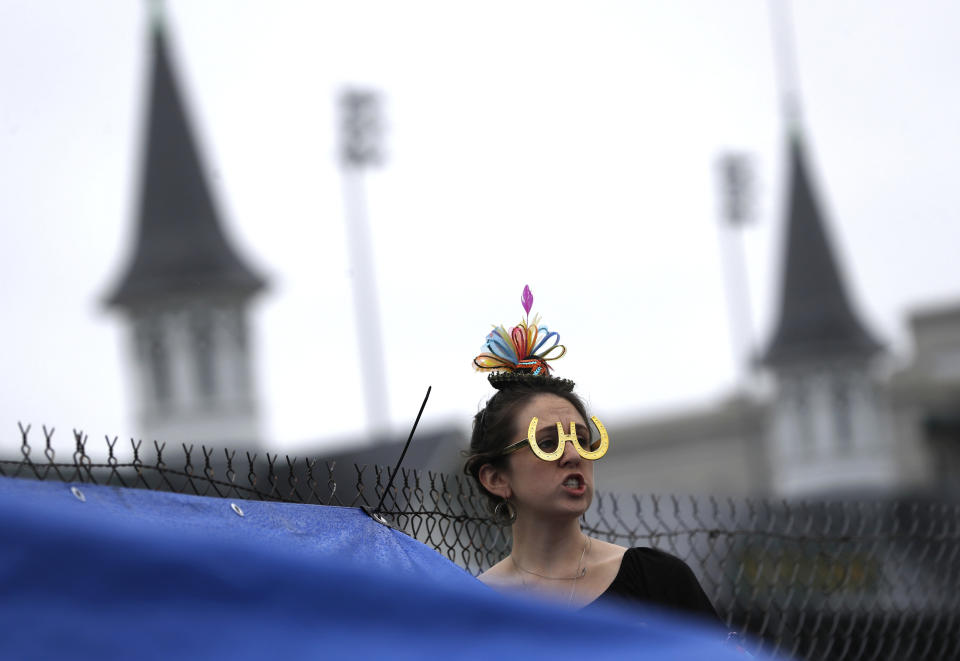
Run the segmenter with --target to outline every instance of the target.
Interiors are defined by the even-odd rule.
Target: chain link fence
[[[687,561],[731,631],[738,631],[749,649],[800,659],[960,659],[960,504],[922,500],[823,502],[793,502],[758,499],[599,493],[582,521],[585,532],[625,546],[655,546]],[[92,444],[82,432],[74,431],[71,452],[57,453],[51,429],[43,428],[39,434],[21,426],[17,456],[0,459],[0,476],[120,486],[235,499],[249,499],[374,509],[382,501],[380,511],[394,527],[432,547],[476,575],[506,555],[510,547],[509,529],[497,526],[489,516],[483,499],[467,476],[403,469],[395,476],[387,466],[351,466],[267,453],[261,455],[183,445],[177,447],[108,438]]]

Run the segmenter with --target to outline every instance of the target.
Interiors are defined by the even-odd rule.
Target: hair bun
[[[517,372],[508,372],[503,371],[491,373],[488,377],[489,383],[497,390],[502,390],[513,388],[533,387],[550,384],[564,392],[572,392],[575,386],[574,382],[568,379],[557,377],[547,374],[537,374]]]

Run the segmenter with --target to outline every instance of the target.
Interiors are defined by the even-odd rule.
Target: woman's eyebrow
[[[556,422],[552,425],[538,428],[537,432],[537,436],[544,434],[556,434]],[[590,433],[590,429],[589,425],[580,423],[575,421],[570,421],[575,424],[575,429],[577,433],[583,432],[589,435]],[[561,424],[561,428],[564,434],[569,433],[569,423],[565,425]]]

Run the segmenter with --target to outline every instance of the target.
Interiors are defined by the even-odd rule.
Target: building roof
[[[403,467],[412,469],[459,473],[464,461],[463,450],[467,449],[468,441],[459,427],[442,427],[431,430],[422,430],[417,432],[412,441],[404,458]],[[328,462],[374,466],[394,466],[400,457],[407,439],[407,434],[374,439],[369,445],[359,447],[353,446],[307,454],[318,457]]]
[[[363,447],[344,447],[334,451],[304,452],[305,456],[319,459],[319,464],[315,469],[317,478],[322,485],[331,480],[336,484],[336,503],[352,506],[362,504],[375,505],[378,499],[377,484],[384,488],[403,451],[408,435],[375,438],[371,444]],[[468,442],[461,429],[456,427],[444,427],[431,430],[417,431],[401,464],[401,471],[416,471],[420,473],[422,490],[427,493],[433,488],[442,489],[442,480],[451,475],[467,481],[461,472],[465,458],[461,452],[467,448]],[[394,483],[397,488],[415,478],[410,474]],[[383,471],[378,481],[377,470]]]
[[[176,295],[233,295],[248,296],[265,286],[265,281],[248,267],[233,249],[223,231],[190,128],[169,58],[164,28],[158,18],[152,28],[152,65],[145,154],[143,164],[135,243],[130,260],[122,278],[107,300],[109,305],[124,307]]]
[[[798,131],[790,136],[789,192],[784,264],[779,317],[773,337],[762,359],[765,364],[775,367],[815,360],[819,361],[840,358],[867,358],[882,347],[868,331],[854,312],[826,231],[826,224],[810,181],[801,138]]]

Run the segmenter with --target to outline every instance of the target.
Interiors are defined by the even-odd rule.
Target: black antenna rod
[[[376,520],[385,523],[379,515],[380,510],[404,459],[413,437],[432,390],[432,386],[428,386],[426,393],[407,440],[402,452],[379,502],[372,512],[367,512]]]

